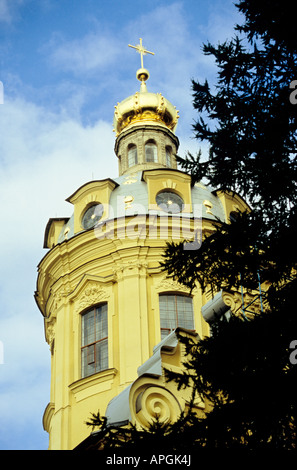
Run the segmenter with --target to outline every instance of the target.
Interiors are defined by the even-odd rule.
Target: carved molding
[[[79,313],[87,308],[102,302],[106,301],[110,298],[110,294],[108,290],[104,285],[103,281],[98,281],[92,276],[85,275],[78,284],[75,289],[71,288],[62,288],[51,294],[50,312],[50,316],[45,319],[45,331],[46,339],[52,352],[55,336],[55,327],[57,312],[65,300],[74,302],[75,306],[75,313]]]
[[[61,305],[66,297],[71,293],[72,289],[71,287],[69,288],[62,288],[56,291],[51,293],[51,310],[54,311],[55,311],[61,307]]]
[[[177,183],[168,178],[167,180],[162,182],[162,184],[164,188],[175,189],[177,185]]]
[[[134,259],[124,262],[117,262],[113,270],[113,273],[118,281],[122,280],[125,274],[126,276],[127,272],[128,271],[132,271],[136,269],[139,271],[143,271],[143,273],[145,273],[148,267],[148,263],[147,262],[135,261]]]
[[[55,404],[51,402],[49,402],[45,409],[43,417],[43,429],[49,433],[50,431],[51,420],[55,412]]]
[[[157,292],[168,291],[177,291],[185,293],[189,293],[190,289],[174,280],[169,278],[163,278],[156,286],[156,290]]]
[[[50,347],[51,353],[53,353],[53,348],[55,336],[55,331],[56,317],[55,315],[51,315],[48,319],[45,319],[45,334],[46,340]]]
[[[94,305],[103,301],[107,301],[110,297],[110,295],[105,288],[102,287],[102,285],[96,282],[88,282],[84,289],[82,291],[77,302],[76,311],[81,311],[88,307]]]

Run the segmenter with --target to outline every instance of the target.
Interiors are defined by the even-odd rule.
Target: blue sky
[[[144,66],[150,70],[150,78],[147,84],[149,91],[160,92],[175,105],[180,112],[177,134],[180,140],[180,156],[188,150],[195,153],[201,145],[193,137],[192,126],[197,113],[192,108],[191,80],[215,79],[215,67],[212,58],[204,56],[201,51],[203,42],[218,43],[232,37],[234,24],[242,21],[232,1],[227,0],[136,1],[95,0],[0,0],[0,77],[4,90],[4,103],[0,105],[0,210],[1,214],[0,253],[0,449],[47,449],[49,437],[42,427],[42,414],[49,400],[50,382],[50,351],[44,339],[43,320],[33,298],[36,283],[37,265],[45,252],[42,247],[45,226],[50,217],[71,217],[72,206],[64,200],[88,180],[118,177],[117,161],[114,152],[113,113],[115,104],[140,89],[135,74],[140,65],[140,57],[128,44],[138,44],[141,36],[146,49],[155,52],[155,56],[144,56]],[[1,359],[1,346],[4,353]]]

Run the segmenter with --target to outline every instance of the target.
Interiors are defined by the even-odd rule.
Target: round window
[[[88,208],[85,212],[82,219],[82,225],[84,229],[88,229],[94,227],[99,221],[102,217],[104,210],[103,205],[99,203],[100,204],[95,204]]]
[[[183,209],[184,202],[182,198],[178,195],[175,193],[171,191],[163,191],[159,193],[158,193],[156,197],[156,201],[160,209],[161,209],[166,212],[171,213],[180,213]]]

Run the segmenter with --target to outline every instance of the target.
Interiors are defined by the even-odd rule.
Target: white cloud
[[[82,106],[95,95],[94,88],[98,86],[97,103],[104,102],[106,89],[112,95],[111,116],[113,105],[138,89],[134,70],[140,66],[139,56],[127,44],[137,44],[141,36],[146,47],[156,53],[155,57],[147,56],[143,59],[151,74],[148,84],[149,91],[160,92],[180,109],[180,121],[176,131],[181,144],[179,153],[182,157],[187,149],[196,154],[200,143],[193,139],[191,125],[197,114],[192,106],[191,78],[202,80],[214,71],[213,63],[201,53],[202,41],[229,37],[232,32],[230,9],[211,10],[208,21],[196,31],[190,28],[186,2],[175,2],[136,14],[128,24],[118,26],[112,34],[96,23],[96,28],[85,36],[68,39],[56,33],[42,51],[59,77],[59,83],[26,93],[37,101],[47,103],[47,108],[24,99],[5,96],[5,103],[0,106],[1,139],[0,144],[0,216],[2,221],[0,235],[1,262],[0,267],[0,295],[1,299],[0,338],[4,345],[4,364],[0,365],[0,411],[2,427],[6,425],[11,430],[11,420],[20,418],[19,426],[22,430],[32,425],[43,434],[41,423],[42,415],[49,393],[49,351],[44,339],[42,317],[33,299],[37,273],[36,266],[45,252],[42,248],[44,229],[49,217],[71,216],[72,206],[64,200],[88,180],[118,176],[117,159],[113,152],[114,140],[111,124],[98,120],[87,126],[81,123]],[[0,0],[0,21],[11,22],[17,6],[31,0]],[[11,75],[15,79],[14,95],[18,97],[23,84]],[[0,431],[0,442],[6,439],[4,448],[8,448],[7,439]],[[92,117],[97,111],[96,106],[92,103]],[[80,83],[85,76],[94,80]],[[12,87],[5,81],[5,91]],[[62,72],[69,72],[67,78]]]
[[[54,5],[51,0],[0,0],[0,22],[6,23],[10,25],[16,20],[20,20],[20,9],[21,7],[33,2],[35,3],[34,8],[38,7],[45,12],[47,12],[54,8]]]
[[[37,274],[36,266],[45,252],[42,247],[45,226],[49,217],[70,216],[72,212],[72,206],[65,201],[79,186],[92,179],[101,179],[112,175],[117,176],[117,159],[113,152],[114,137],[111,126],[101,120],[88,127],[84,127],[79,121],[71,119],[63,114],[56,115],[43,108],[20,99],[11,100],[8,97],[0,108],[0,126],[2,135],[0,145],[0,216],[2,221],[0,235],[1,264],[0,269],[0,296],[1,300],[0,337],[4,347],[4,364],[0,364],[0,412],[2,428],[11,429],[11,421],[15,419],[15,426],[20,430],[37,433],[41,440],[46,439],[41,423],[43,411],[49,399],[49,389],[50,373],[49,365],[50,355],[44,336],[42,317],[33,298]],[[12,435],[9,441],[0,431],[0,448],[13,448]],[[27,443],[26,448],[33,444]]]
[[[26,200],[30,198],[34,199],[37,193],[50,205],[64,192],[84,180],[92,179],[92,171],[97,179],[109,170],[113,172],[116,168],[116,157],[113,153],[114,136],[111,125],[102,121],[97,121],[94,125],[84,127],[80,121],[72,119],[66,114],[62,113],[58,115],[50,112],[46,109],[20,99],[11,100],[7,99],[0,109],[0,123],[2,134],[0,145],[1,179],[1,190],[4,195],[10,190],[12,198],[16,198],[21,189],[30,189],[29,193],[25,191]],[[106,167],[106,155],[108,156],[109,163]],[[24,201],[18,201],[22,206]]]
[[[91,32],[82,38],[66,40],[61,35],[56,33],[48,44],[42,49],[49,52],[48,60],[53,66],[65,71],[69,71],[75,74],[82,74],[102,70],[111,65],[120,54],[118,45],[112,36],[102,32]]]
[[[42,245],[43,230],[49,217],[70,216],[72,212],[72,206],[64,200],[86,181],[94,179],[102,179],[109,176],[117,177],[117,158],[113,152],[114,136],[111,125],[99,120],[91,126],[83,126],[80,121],[72,119],[63,113],[56,115],[43,108],[20,99],[11,100],[8,97],[0,108],[0,125],[1,131],[0,154],[0,179],[1,215],[2,225],[0,233],[2,256],[2,261],[0,271],[6,268],[4,261],[10,264],[18,261],[7,258],[15,253],[26,253]]]
[[[17,9],[23,4],[25,0],[0,0],[0,22],[8,23],[12,22],[16,14]]]
[[[79,110],[81,103],[88,104],[96,96],[99,103],[114,95],[113,105],[140,88],[134,76],[136,69],[140,67],[140,58],[138,53],[127,47],[129,43],[135,45],[139,43],[139,37],[143,37],[143,44],[147,49],[155,52],[155,57],[148,55],[144,57],[144,66],[149,69],[151,76],[148,82],[148,91],[160,92],[180,110],[180,118],[177,132],[182,142],[187,142],[191,149],[199,147],[199,142],[192,140],[193,134],[192,126],[198,115],[193,108],[193,103],[191,78],[204,82],[205,78],[214,79],[216,68],[213,58],[204,56],[201,49],[203,43],[209,39],[214,42],[232,35],[236,14],[236,10],[232,3],[216,2],[214,6],[202,6],[205,22],[197,18],[197,29],[193,30],[193,19],[189,15],[189,3],[178,1],[153,8],[141,9],[133,15],[128,23],[124,23],[116,32],[108,28],[106,24],[94,21],[93,30],[86,35],[70,40],[66,40],[63,33],[56,32],[51,41],[42,49],[47,56],[48,63],[58,71],[72,73],[78,81],[77,86],[79,103],[73,100]],[[83,88],[86,77],[96,77],[96,84],[93,80],[87,88]]]

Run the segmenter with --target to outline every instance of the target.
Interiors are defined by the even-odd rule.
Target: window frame
[[[159,293],[159,310],[160,326],[161,340],[167,336],[178,327],[184,328],[190,331],[195,332],[195,319],[194,312],[193,297],[185,293],[167,292]],[[172,296],[174,297],[174,311],[175,327],[171,328],[162,326],[161,305],[160,301],[161,297],[167,297]],[[182,312],[178,312],[178,305],[177,298],[187,299],[191,299],[191,304],[192,324],[193,328],[187,328],[179,323],[183,323],[181,316]],[[167,333],[164,337],[162,333],[166,331]]]
[[[172,147],[167,145],[166,144],[165,151],[166,165],[168,168],[172,168]]]
[[[137,145],[135,144],[129,144],[127,150],[127,162],[128,168],[129,168],[137,164],[138,162],[138,154]],[[134,161],[133,163],[133,161],[129,159],[129,155],[131,151],[133,151]]]
[[[108,369],[109,365],[108,342],[108,302],[103,302],[90,307],[80,313],[81,327],[80,349],[81,379],[86,378],[103,371]],[[104,313],[106,316],[104,320],[106,323],[106,329],[107,335],[101,336],[97,339],[98,331],[96,321],[97,310],[103,307],[107,308]],[[93,313],[93,323],[94,329],[92,333],[93,337],[93,341],[84,344],[85,342],[84,337],[85,333],[84,318],[82,318],[92,313]],[[105,348],[106,348],[105,352],[107,352],[107,364],[104,365],[105,359],[97,358],[98,350],[97,352],[97,347],[105,343],[106,344]],[[87,367],[94,363],[94,371],[89,373]],[[84,364],[84,350],[86,350],[87,359],[86,364]],[[91,347],[93,350],[91,353]]]
[[[158,147],[156,142],[152,139],[151,139],[147,141],[146,140],[144,147],[145,153],[145,162],[148,163],[157,163],[158,161]],[[153,148],[154,150],[153,160],[148,160],[147,157],[147,149],[150,149],[148,148]]]

